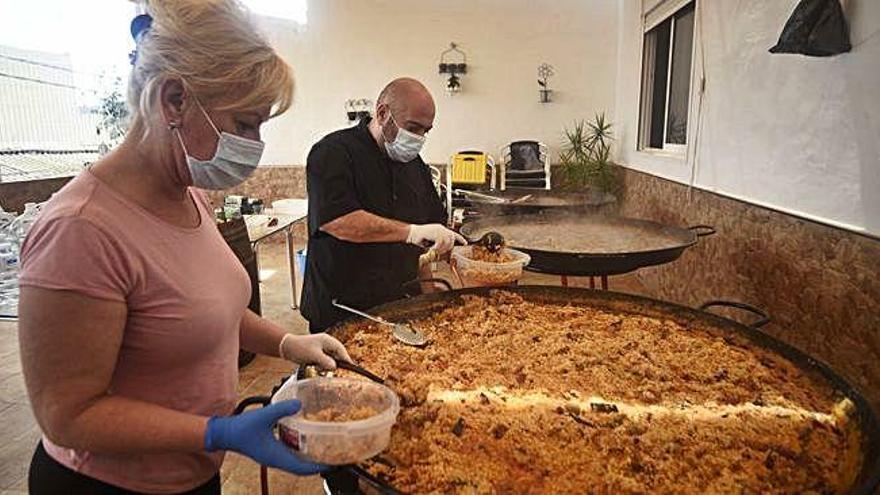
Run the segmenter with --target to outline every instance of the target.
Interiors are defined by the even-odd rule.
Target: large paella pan
[[[386,492],[423,493],[630,493],[762,492],[869,493],[878,484],[880,461],[877,419],[862,396],[823,364],[749,326],[697,310],[645,298],[614,293],[552,287],[520,287],[497,291],[474,289],[429,295],[384,305],[373,310],[387,319],[413,323],[434,340],[425,350],[394,343],[384,330],[364,321],[351,321],[333,330],[360,364],[380,375],[400,394],[404,406],[387,452],[358,469]]]

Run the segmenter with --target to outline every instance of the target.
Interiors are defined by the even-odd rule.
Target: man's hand
[[[447,228],[440,224],[426,224],[424,225],[410,225],[406,243],[413,244],[425,248],[430,248],[434,250],[439,254],[445,253],[451,250],[456,243],[463,245],[467,243],[466,239],[457,233]]]

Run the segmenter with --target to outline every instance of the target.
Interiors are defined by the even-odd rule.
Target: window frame
[[[690,143],[692,110],[695,97],[694,89],[696,69],[696,50],[698,42],[698,32],[697,25],[700,6],[698,0],[661,0],[648,11],[643,13],[640,44],[641,52],[639,68],[640,73],[638,131],[636,138],[636,150],[642,152],[655,155],[682,158],[686,157]],[[667,138],[671,83],[674,53],[677,13],[693,5],[694,15],[693,41],[691,48],[691,59],[688,92],[688,125],[685,144],[667,143]],[[649,90],[653,88],[655,68],[654,47],[648,52],[648,33],[667,20],[671,21],[670,29],[666,79],[662,148],[650,147],[650,112],[653,101],[653,92]],[[647,62],[651,64],[650,71],[646,66]]]

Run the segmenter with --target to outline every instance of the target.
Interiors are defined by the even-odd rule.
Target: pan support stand
[[[601,290],[608,290],[608,275],[602,275],[597,278],[600,278]],[[567,275],[561,275],[561,287],[569,287],[569,280]],[[589,285],[590,289],[596,289],[596,277],[590,275],[589,280]]]

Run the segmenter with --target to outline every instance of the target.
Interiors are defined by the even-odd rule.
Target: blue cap
[[[152,23],[152,17],[147,14],[142,14],[137,16],[132,20],[130,28],[131,34],[134,40],[137,41],[140,34],[150,28]]]

